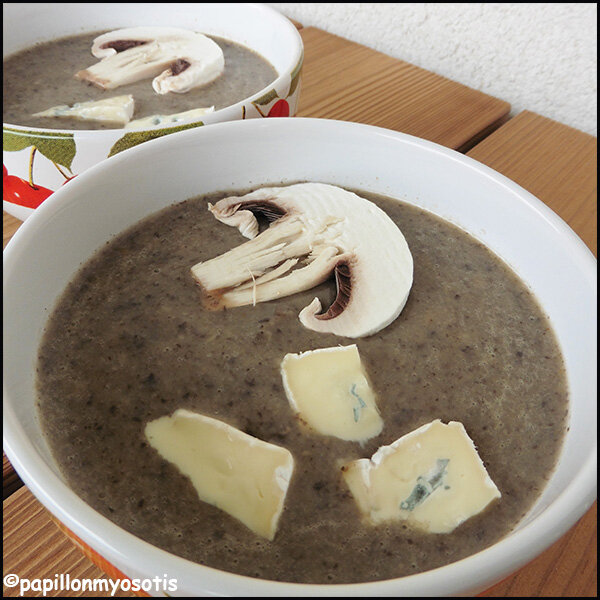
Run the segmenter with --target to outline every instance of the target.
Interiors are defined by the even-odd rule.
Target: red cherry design
[[[280,99],[276,102],[275,102],[269,111],[267,117],[289,117],[290,111],[288,102],[284,99]]]
[[[16,176],[8,174],[7,168],[3,164],[3,200],[5,200],[19,205],[35,209],[48,197],[54,192],[41,186],[35,186]]]
[[[70,181],[76,177],[78,175],[73,175],[72,177],[66,178],[64,182],[60,185],[63,186]]]

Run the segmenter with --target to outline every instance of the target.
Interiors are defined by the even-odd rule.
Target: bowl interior
[[[419,591],[438,596],[484,588],[531,558],[567,530],[594,500],[596,480],[596,263],[588,249],[560,219],[542,203],[514,183],[469,158],[426,141],[364,125],[299,118],[229,122],[162,138],[123,152],[86,171],[42,205],[15,236],[5,251],[4,341],[5,449],[32,490],[76,532],[89,533],[99,517],[88,507],[79,506],[73,515],[59,506],[68,493],[36,421],[34,380],[36,353],[44,324],[57,298],[78,267],[105,241],[146,215],[174,203],[202,193],[297,180],[322,181],[384,194],[415,204],[461,226],[503,258],[534,292],[552,323],[565,358],[571,399],[569,427],[559,464],[539,500],[515,532],[496,545],[472,557],[437,570],[395,581],[393,588],[385,588],[386,583],[362,584],[361,590],[370,593]],[[172,566],[201,587],[203,568],[173,557]],[[258,588],[266,583],[251,579],[248,590],[273,593],[273,587]],[[108,532],[99,542],[107,555],[114,549]],[[131,535],[130,548],[146,547]]]

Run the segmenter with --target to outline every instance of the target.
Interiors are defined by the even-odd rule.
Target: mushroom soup
[[[333,280],[290,296],[212,311],[189,268],[210,261],[245,241],[238,230],[218,221],[221,194],[191,199],[159,211],[113,239],[82,267],[57,304],[43,337],[38,362],[39,415],[52,451],[68,483],[84,500],[112,521],[152,544],[198,563],[253,577],[305,583],[349,583],[394,578],[435,568],[475,553],[504,537],[534,504],[553,469],[563,440],[568,410],[567,382],[561,354],[548,320],[527,288],[497,256],[459,228],[421,209],[387,198],[359,192],[386,212],[405,237],[414,265],[414,281],[400,315],[374,334],[353,339],[306,328],[297,317],[317,296],[326,307],[339,297]],[[430,436],[451,425],[458,436],[467,433],[494,487],[485,508],[444,533],[425,531],[415,520],[365,520],[344,464],[358,464],[393,447],[408,452],[414,435]],[[241,444],[254,439],[292,455],[294,463],[276,530],[264,536],[204,498],[173,457],[163,458],[157,429],[171,426],[174,415],[200,419],[203,427],[234,428]],[[288,401],[294,385],[282,378],[282,362],[297,364],[310,350],[354,345],[374,395],[354,410],[376,405],[380,420],[366,435],[344,437],[317,430],[303,417],[299,395],[295,411]],[[443,479],[455,459],[448,455],[411,495],[403,497],[402,507],[429,502],[423,489],[433,497],[454,485]],[[276,224],[282,213],[276,198],[269,216],[263,204],[260,211]],[[320,354],[346,360],[333,351]]]
[[[62,116],[58,118],[34,115],[56,106],[102,100],[115,97],[132,96],[135,103],[133,119],[144,118],[153,115],[170,115],[205,107],[213,107],[217,110],[236,103],[254,94],[270,84],[277,78],[277,72],[267,60],[252,50],[228,40],[212,36],[212,40],[221,48],[224,61],[224,69],[221,75],[201,86],[182,93],[157,93],[149,78],[124,84],[112,89],[102,89],[86,80],[76,79],[74,75],[89,69],[96,61],[90,50],[100,32],[73,36],[38,44],[4,59],[3,70],[4,99],[3,118],[6,122],[28,127],[66,129],[107,129],[123,126],[112,122],[104,122],[96,120],[84,120]]]

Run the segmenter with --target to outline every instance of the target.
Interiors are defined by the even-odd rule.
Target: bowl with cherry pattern
[[[4,6],[4,58],[31,47],[36,44],[86,32],[146,27],[183,28],[226,39],[249,49],[269,61],[278,75],[268,85],[242,100],[202,115],[185,117],[156,126],[144,126],[134,129],[60,129],[60,119],[50,119],[47,129],[10,122],[3,122],[3,209],[22,221],[28,218],[40,204],[66,183],[96,163],[146,141],[188,129],[225,121],[259,118],[286,117],[295,116],[298,104],[303,57],[302,40],[295,26],[281,14],[265,5],[255,4],[147,4],[141,16],[138,4],[125,3],[116,5],[96,4],[9,4]],[[64,77],[73,78],[73,73],[66,73]],[[110,95],[120,94],[116,88]],[[90,82],[80,81],[82,87]]]

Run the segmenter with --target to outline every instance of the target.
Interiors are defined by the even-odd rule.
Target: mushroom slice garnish
[[[92,48],[94,56],[101,58],[100,62],[75,74],[76,78],[88,81],[103,89],[113,89],[123,85],[154,77],[152,85],[155,91],[160,94],[171,92],[184,93],[193,88],[208,84],[221,75],[224,69],[224,55],[218,44],[203,34],[184,29],[153,27],[138,27],[118,30],[104,34],[95,39]]]
[[[405,238],[400,230],[387,214],[372,202],[339,187],[320,183],[303,183],[282,187],[265,187],[245,195],[224,198],[208,208],[219,221],[236,228],[250,240],[221,255],[192,266],[192,275],[202,288],[206,307],[213,310],[253,304],[283,297],[312,288],[335,275],[338,296],[324,312],[317,298],[300,312],[299,319],[308,329],[354,338],[370,335],[384,328],[398,316],[406,303],[413,279],[413,260]],[[268,228],[259,233],[258,216],[270,222]]]

